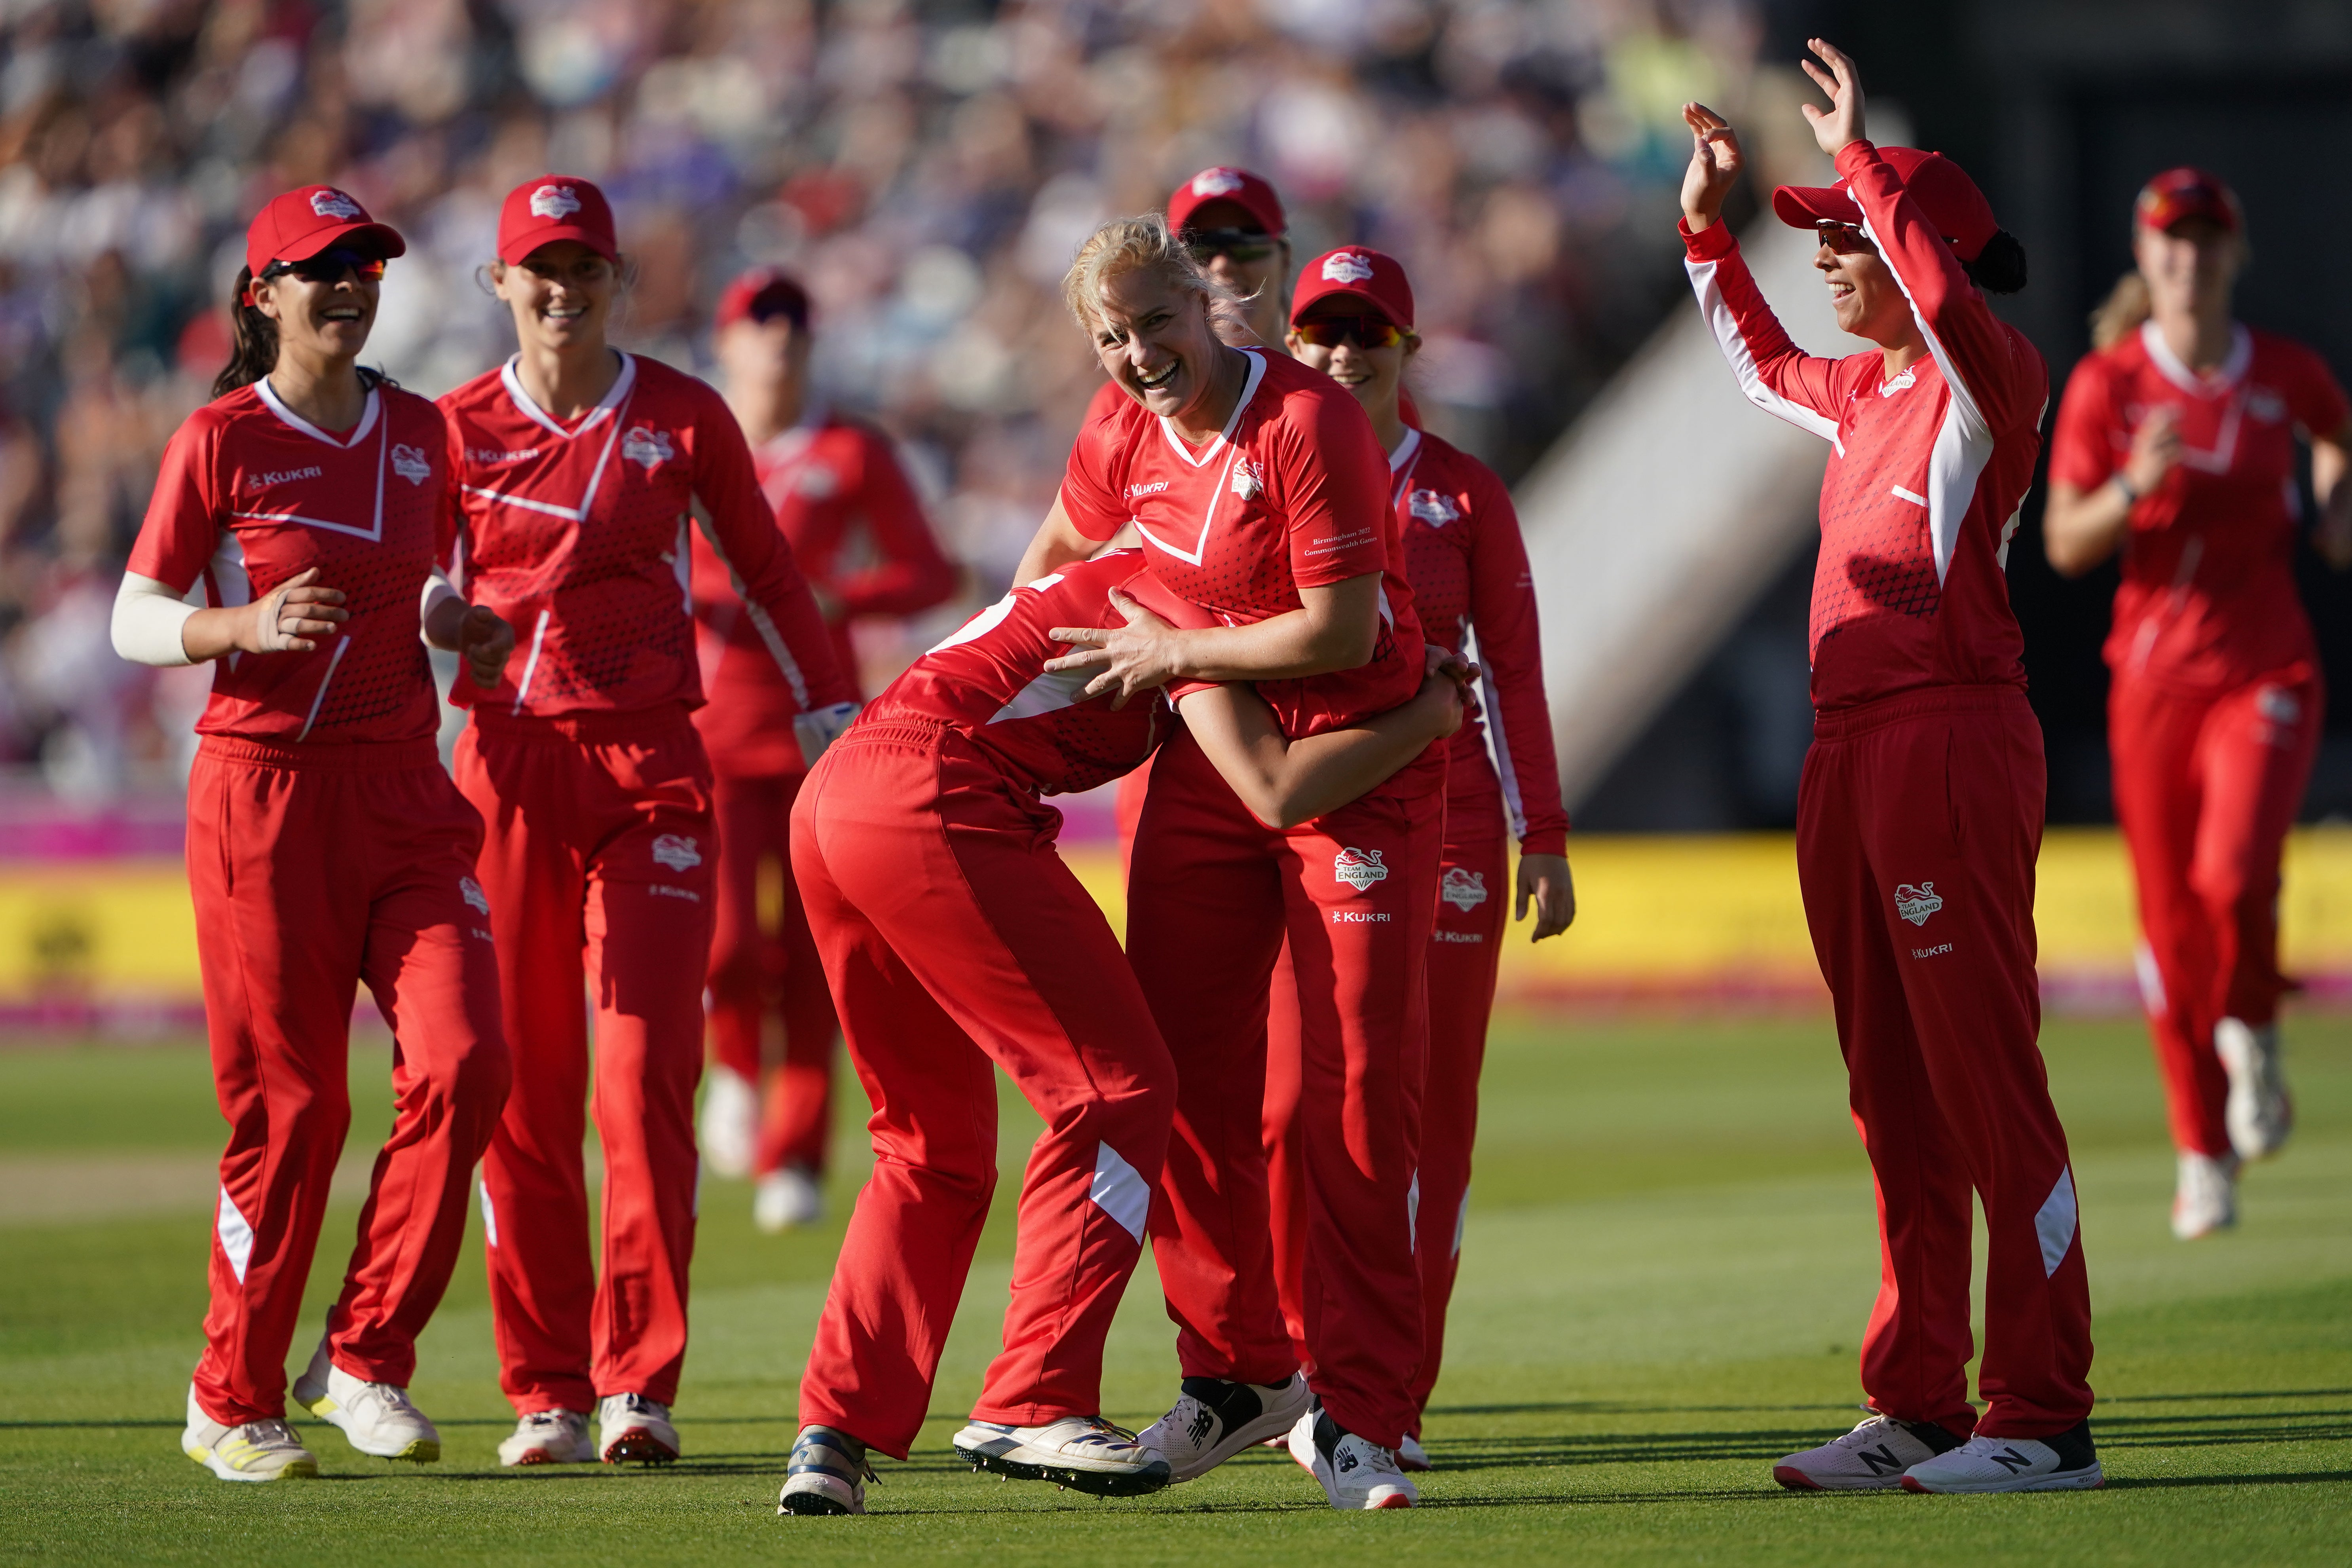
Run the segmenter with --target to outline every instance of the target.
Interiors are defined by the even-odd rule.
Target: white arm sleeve
[[[438,604],[445,601],[462,598],[446,572],[436,565],[430,572],[425,581],[421,602],[421,622],[427,624]]]
[[[110,622],[111,641],[117,653],[127,660],[154,667],[185,666],[194,662],[184,651],[182,634],[184,623],[198,608],[184,602],[178,594],[158,580],[126,572],[121,581]]]

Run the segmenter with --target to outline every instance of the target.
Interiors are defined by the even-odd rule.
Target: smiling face
[[[1182,416],[1213,399],[1221,357],[1228,353],[1212,329],[1207,299],[1152,268],[1138,267],[1104,279],[1094,304],[1093,337],[1097,356],[1111,379],[1151,413],[1198,426]]]
[[[509,305],[521,343],[556,351],[602,349],[619,279],[613,262],[578,240],[558,240],[535,249],[519,264],[492,263],[491,273],[498,296]]]
[[[1885,345],[1901,341],[1910,331],[1910,307],[1895,279],[1875,249],[1859,239],[1858,233],[1835,244],[1825,242],[1819,247],[1814,265],[1825,277],[1838,326],[1843,331]],[[1856,247],[1841,250],[1839,244]]]
[[[1294,330],[1286,339],[1292,356],[1309,368],[1320,371],[1348,388],[1368,413],[1376,418],[1397,410],[1404,363],[1419,347],[1419,338],[1408,334],[1387,347],[1367,347],[1353,335],[1335,345],[1316,344]],[[1310,309],[1301,324],[1333,318],[1363,316],[1369,308],[1364,300],[1340,295]]]
[[[2140,227],[2135,235],[2135,258],[2148,287],[2151,307],[2158,315],[2202,315],[2210,311],[2226,311],[2230,294],[2243,260],[2244,249],[2239,237],[2210,218],[2193,217],[2181,220],[2165,231]]]
[[[381,280],[363,277],[354,268],[345,268],[336,277],[316,280],[290,271],[250,286],[255,307],[277,324],[280,351],[325,361],[353,361],[364,347],[379,304]]]

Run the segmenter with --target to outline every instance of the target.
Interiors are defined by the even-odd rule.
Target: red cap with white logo
[[[1180,233],[1191,225],[1192,214],[1202,206],[1220,200],[1240,206],[1267,235],[1279,237],[1286,232],[1286,219],[1280,199],[1270,184],[1258,175],[1235,167],[1217,166],[1201,171],[1178,186],[1168,201],[1167,218],[1171,228]]]
[[[247,228],[247,266],[257,279],[275,261],[301,262],[341,242],[388,258],[404,255],[404,240],[392,226],[373,221],[358,201],[335,187],[321,184],[302,187],[278,195],[268,203]]]
[[[537,248],[563,239],[580,242],[612,262],[619,260],[615,228],[610,205],[601,190],[593,182],[550,174],[520,184],[509,193],[502,205],[498,235],[498,258],[510,265],[520,263]]]
[[[1412,289],[1402,265],[1387,254],[1360,245],[1337,248],[1308,262],[1296,289],[1290,319],[1294,326],[1306,319],[1315,307],[1339,297],[1368,309],[1408,332],[1414,327],[1414,305]]]
[[[1889,145],[1877,149],[1883,160],[1895,170],[1905,190],[1963,261],[1975,261],[2000,226],[1983,193],[1958,165],[1937,153]],[[1772,194],[1775,215],[1790,226],[1805,228],[1825,220],[1861,226],[1865,217],[1843,179],[1830,187],[1781,186]]]
[[[2184,166],[2169,169],[2151,178],[2137,195],[2135,205],[2136,226],[2164,232],[2187,218],[2203,218],[2233,234],[2243,231],[2242,211],[2234,192],[2221,179],[2196,168]]]

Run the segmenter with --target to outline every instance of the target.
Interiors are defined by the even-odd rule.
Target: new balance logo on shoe
[[[1875,1448],[1864,1448],[1857,1450],[1857,1457],[1876,1475],[1898,1474],[1909,1468],[1910,1461],[1897,1458],[1887,1445],[1882,1444]]]
[[[2034,1461],[2021,1454],[2014,1447],[2005,1447],[1986,1457],[2013,1474],[2019,1473],[2032,1467]]]
[[[1188,1427],[1188,1436],[1196,1447],[1204,1441],[1213,1423],[1214,1417],[1206,1407],[1200,1407]]]

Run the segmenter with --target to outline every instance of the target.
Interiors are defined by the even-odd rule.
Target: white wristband
[[[111,616],[110,632],[114,650],[126,660],[160,668],[186,666],[195,662],[186,654],[182,637],[185,621],[197,611],[163,582],[127,572],[121,581]]]

